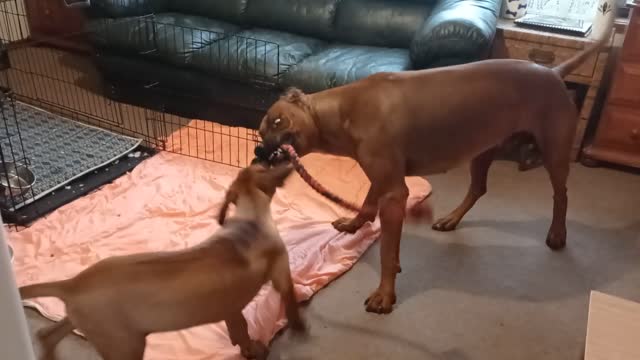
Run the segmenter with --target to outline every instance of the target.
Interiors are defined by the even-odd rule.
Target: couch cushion
[[[325,41],[273,30],[255,28],[242,31],[232,36],[220,40],[196,52],[193,57],[193,66],[211,73],[227,75],[244,79],[260,79],[271,82],[275,81],[279,74],[326,46]]]
[[[157,50],[162,59],[179,65],[191,63],[194,53],[212,44],[218,40],[229,36],[239,31],[239,27],[230,23],[205,17],[190,15],[186,15],[175,13],[156,14],[156,19],[155,37]]]
[[[242,21],[243,15],[247,4],[247,0],[171,0],[169,3],[169,9],[172,11],[188,14],[197,15],[208,17],[215,19],[238,23]]]
[[[152,18],[141,18],[103,19],[95,20],[90,23],[94,40],[98,45],[115,50],[122,50],[157,58],[162,61],[178,65],[185,65],[191,63],[194,52],[207,46],[224,37],[239,31],[237,26],[229,23],[204,17],[174,13],[161,13]]]
[[[250,0],[247,7],[247,21],[257,27],[262,27],[286,31],[302,35],[311,36],[326,39],[331,39],[333,32],[333,22],[337,4],[341,0]]]
[[[337,11],[335,25],[335,36],[341,42],[366,45],[403,48],[408,48],[415,32],[421,27],[431,10],[432,6],[429,1],[391,0],[342,0],[339,4]]]
[[[87,32],[94,45],[111,50],[131,52],[136,53],[152,51],[155,48],[153,38],[155,24],[152,17],[126,17],[117,19],[105,18],[99,18],[90,20],[87,24]]]
[[[333,45],[317,54],[307,58],[284,74],[282,84],[286,86],[296,86],[308,92],[314,92],[346,84],[361,79],[378,72],[397,71],[407,70],[411,68],[408,50],[387,48],[343,45]]]

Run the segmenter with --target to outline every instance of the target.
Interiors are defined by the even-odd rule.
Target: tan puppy
[[[148,253],[108,258],[97,263],[68,280],[20,287],[22,299],[53,296],[61,299],[66,305],[67,317],[43,332],[41,336],[46,357],[52,357],[56,344],[75,328],[81,330],[105,360],[142,360],[145,347],[145,337],[151,333],[173,331],[225,320],[232,343],[240,346],[242,355],[248,358],[265,359],[268,351],[265,345],[249,338],[246,321],[241,312],[266,282],[270,281],[283,298],[290,326],[297,332],[305,332],[305,327],[294,296],[287,252],[271,216],[270,209],[271,198],[293,169],[289,166],[281,166],[267,170],[258,164],[242,170],[229,189],[218,219],[224,227],[198,246],[181,251]],[[235,215],[225,222],[226,214],[230,203],[236,204]]]
[[[577,56],[552,69],[526,61],[514,60],[486,60],[463,65],[394,73],[379,73],[347,85],[308,95],[294,89],[289,91],[269,109],[261,123],[259,131],[268,155],[283,143],[292,144],[301,157],[310,152],[322,152],[351,157],[359,163],[371,182],[371,187],[362,208],[374,210],[349,219],[339,219],[332,224],[340,231],[353,232],[377,216],[375,209],[379,208],[382,232],[381,241],[381,279],[379,287],[368,297],[366,304],[367,312],[389,313],[396,300],[395,281],[399,267],[399,245],[408,193],[405,176],[423,176],[443,172],[471,160],[471,185],[462,204],[450,214],[433,225],[434,229],[444,231],[453,230],[465,214],[486,191],[486,176],[497,146],[514,134],[527,131],[535,137],[543,153],[544,164],[549,173],[554,192],[553,220],[548,233],[547,244],[552,250],[565,247],[566,235],[565,221],[567,206],[566,183],[569,171],[570,154],[578,119],[576,107],[567,92],[563,79],[610,39],[610,33]]]

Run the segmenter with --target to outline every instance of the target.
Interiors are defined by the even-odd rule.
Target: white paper
[[[598,5],[598,0],[529,0],[527,14],[536,15],[551,16],[576,20],[589,21],[587,22],[593,21]]]

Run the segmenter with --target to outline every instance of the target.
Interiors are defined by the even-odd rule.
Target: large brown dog
[[[600,48],[611,37],[609,33],[570,60],[552,69],[526,61],[514,60],[486,60],[468,64],[426,70],[376,74],[350,84],[308,95],[296,89],[290,90],[269,109],[260,126],[260,133],[267,153],[271,153],[282,143],[291,143],[301,156],[311,152],[322,152],[351,157],[356,159],[372,183],[363,208],[380,210],[381,228],[381,279],[379,287],[367,298],[366,311],[389,314],[396,300],[395,281],[399,267],[399,244],[408,192],[404,176],[423,176],[443,172],[471,160],[471,185],[465,198],[458,208],[432,226],[438,231],[453,230],[465,214],[486,191],[486,176],[497,146],[514,134],[527,131],[535,137],[543,153],[544,164],[549,173],[554,192],[553,218],[547,238],[547,245],[554,250],[565,247],[566,231],[565,219],[567,208],[566,183],[569,171],[570,153],[578,118],[576,107],[567,92],[563,79]],[[340,231],[353,232],[377,215],[375,210],[349,219],[338,219],[333,225]]]
[[[266,359],[267,346],[249,338],[246,321],[241,312],[257,293],[263,284],[270,280],[283,298],[290,326],[298,333],[306,331],[294,296],[287,252],[270,214],[270,202],[275,191],[292,171],[291,166],[281,166],[268,170],[258,164],[242,170],[229,189],[218,219],[224,227],[198,246],[181,251],[139,254],[111,258],[100,261],[69,280],[25,286],[20,289],[21,298],[45,297],[56,296],[65,302],[68,317],[41,333],[45,356],[52,359],[55,346],[62,338],[76,328],[82,331],[105,360],[142,360],[145,347],[145,338],[149,333],[172,331],[224,320],[227,325],[232,343],[239,346],[243,355],[249,358]],[[225,222],[225,217],[230,203],[236,204],[235,216]]]

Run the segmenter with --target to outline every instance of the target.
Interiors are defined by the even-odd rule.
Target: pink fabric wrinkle
[[[65,279],[73,276],[99,260],[112,256],[143,252],[180,250],[201,243],[219,228],[216,217],[226,190],[239,170],[233,167],[165,152],[161,152],[143,162],[128,174],[92,193],[64,206],[25,229],[17,232],[9,228],[9,240],[15,251],[14,268],[18,285]],[[272,203],[272,215],[289,253],[295,294],[299,301],[307,300],[330,282],[351,268],[376,239],[380,230],[379,220],[366,224],[355,234],[340,234],[330,225],[335,218],[353,215],[314,192],[297,174],[293,174],[277,192]],[[144,360],[242,360],[237,345],[232,347],[224,321],[174,332],[149,335]],[[334,156],[311,154],[302,160],[308,171],[328,188],[352,202],[363,202],[370,184],[354,160]],[[199,151],[210,160],[231,162],[246,165],[243,161],[251,159],[252,143],[244,140],[235,142],[241,149],[241,154],[229,148],[231,142],[223,140],[222,131],[243,135],[246,130],[229,129],[217,124],[195,120],[189,125],[214,130],[206,149],[188,148],[207,143],[201,134],[185,128],[176,132],[172,138],[179,143],[168,141],[167,148],[185,153]],[[252,337],[267,343],[287,324],[281,299],[269,282],[243,310]],[[54,298],[41,298],[28,302],[48,318],[59,321],[65,314],[64,303]],[[422,178],[407,178],[411,204],[425,197],[431,192],[430,184]]]

